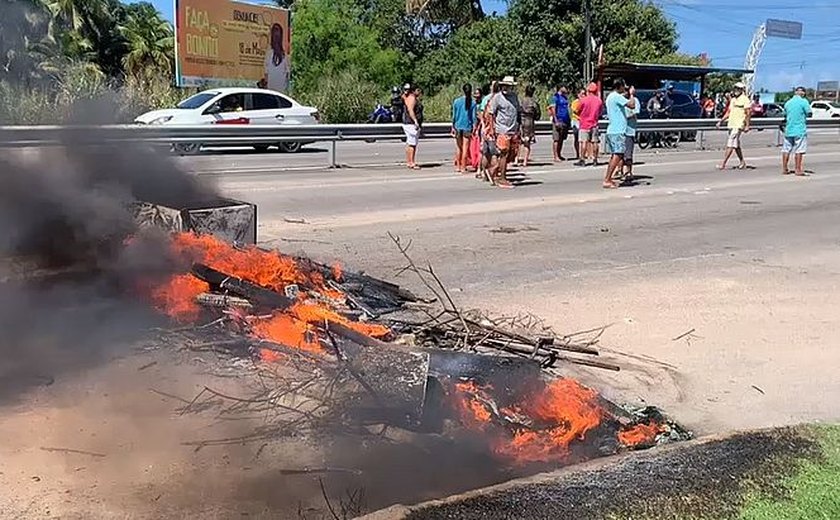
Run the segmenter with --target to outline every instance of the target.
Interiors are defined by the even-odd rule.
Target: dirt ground
[[[545,317],[564,331],[580,330],[611,323],[602,339],[602,348],[626,369],[616,375],[599,370],[569,370],[613,399],[656,404],[699,434],[840,418],[840,382],[835,373],[840,357],[833,340],[839,325],[840,274],[831,269],[840,262],[840,254],[828,252],[809,256],[777,258],[721,269],[700,259],[691,260],[694,278],[658,274],[657,266],[640,267],[643,275],[624,280],[620,274],[546,283],[504,293],[508,303],[496,311],[526,310]],[[278,475],[279,468],[319,467],[330,461],[317,439],[300,438],[259,450],[259,444],[195,450],[183,442],[242,434],[255,424],[223,424],[206,415],[177,415],[182,402],[150,391],[154,389],[189,400],[207,383],[237,391],[235,379],[207,375],[202,360],[154,352],[104,359],[97,366],[44,381],[0,407],[0,484],[6,491],[0,499],[0,518],[327,518],[316,475]],[[395,503],[410,503],[458,491],[458,486],[425,476],[419,483],[425,492],[412,495],[395,489],[392,503],[376,497],[366,503],[369,510]],[[447,457],[420,442],[412,456],[406,458],[401,471],[411,479],[418,460],[438,466]],[[363,459],[378,460],[406,455],[357,444],[341,447],[346,453],[362,453]],[[503,481],[512,475],[495,474],[476,482],[450,467],[451,480],[461,479],[462,490]],[[465,303],[492,309],[502,292],[465,295]],[[346,482],[327,479],[329,494],[342,494]],[[384,488],[385,474],[373,477],[370,486]]]
[[[528,310],[540,316],[553,317],[549,320],[563,331],[583,330],[611,323],[602,338],[602,353],[615,359],[625,369],[616,374],[598,370],[569,370],[617,401],[654,404],[668,411],[674,418],[700,435],[817,421],[836,422],[840,417],[840,380],[834,371],[840,360],[835,338],[840,322],[836,310],[840,304],[840,274],[834,268],[840,264],[840,253],[827,252],[809,255],[788,255],[723,269],[710,260],[688,259],[693,276],[657,274],[661,265],[643,266],[627,281],[619,273],[523,288],[507,296],[514,301],[499,311]],[[500,301],[488,294],[487,302]],[[628,355],[658,360],[653,362]]]

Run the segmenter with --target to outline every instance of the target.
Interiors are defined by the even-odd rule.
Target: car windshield
[[[196,109],[202,106],[210,100],[217,96],[219,92],[203,92],[194,95],[188,98],[177,105],[177,109]]]
[[[840,109],[840,103],[834,102],[830,102],[829,105],[830,105],[834,108],[836,108]]]

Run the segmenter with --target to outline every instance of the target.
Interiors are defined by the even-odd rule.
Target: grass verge
[[[782,495],[761,493],[754,491],[748,492],[739,515],[740,520],[787,520],[836,519],[840,518],[840,424],[830,426],[810,426],[802,427],[805,434],[812,437],[820,447],[822,455],[812,460],[803,460],[795,471],[783,479],[781,483]]]

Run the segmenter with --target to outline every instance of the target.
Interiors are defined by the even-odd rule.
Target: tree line
[[[505,14],[486,13],[478,0],[277,0],[278,5],[292,9],[292,95],[319,107],[328,121],[359,121],[391,87],[409,82],[423,86],[434,106],[436,94],[442,99],[457,91],[455,86],[467,81],[477,85],[511,73],[522,81],[546,88],[560,83],[572,86],[583,84],[584,24],[582,0],[510,0]],[[135,85],[142,92],[158,93],[147,104],[169,103],[181,93],[172,88],[174,68],[174,28],[148,3],[125,4],[117,0],[0,0],[0,83],[22,85],[29,89],[59,90],[74,82],[114,88]],[[695,64],[697,58],[678,53],[676,25],[654,4],[647,0],[592,0],[592,31],[597,45],[603,44],[607,61],[649,61],[663,63]]]

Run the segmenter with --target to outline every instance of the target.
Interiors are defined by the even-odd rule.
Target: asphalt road
[[[184,159],[228,195],[258,204],[260,241],[291,253],[302,253],[390,279],[404,263],[387,233],[409,240],[415,260],[431,262],[459,304],[506,313],[527,311],[539,314],[563,332],[613,324],[602,341],[627,369],[618,375],[577,371],[577,375],[622,399],[658,403],[701,432],[839,418],[840,380],[833,371],[840,361],[835,338],[840,322],[834,310],[840,303],[840,148],[837,134],[812,135],[806,165],[810,178],[780,175],[779,149],[770,145],[768,132],[748,135],[747,160],[756,169],[716,171],[720,151],[672,151],[639,154],[636,172],[643,180],[636,185],[612,191],[599,188],[604,169],[547,164],[547,142],[538,143],[537,164],[519,173],[523,185],[513,190],[495,189],[469,176],[456,175],[448,164],[411,172],[396,166],[400,145],[352,145],[346,155],[379,163],[375,166],[328,170],[287,170],[267,164],[278,155],[211,155]],[[449,163],[449,143],[437,143],[420,150],[427,163]],[[643,363],[625,356],[651,356],[671,366]],[[404,275],[400,282],[419,289],[418,282]],[[676,343],[671,340],[694,328],[694,332]]]

